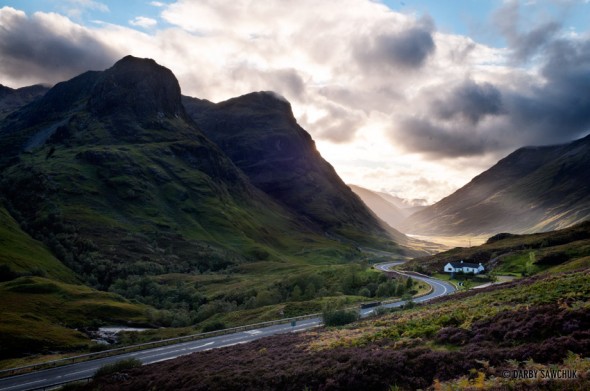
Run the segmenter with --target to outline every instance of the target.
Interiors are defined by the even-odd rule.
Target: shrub
[[[353,322],[359,319],[359,315],[357,311],[353,310],[328,310],[324,311],[322,316],[325,326],[340,326],[348,324]]]
[[[215,321],[206,324],[202,327],[202,331],[205,332],[209,332],[226,329],[226,325],[221,321]]]
[[[112,374],[119,372],[124,371],[142,366],[142,362],[135,358],[130,358],[128,359],[124,359],[113,363],[107,364],[98,369],[98,371],[94,374],[94,378],[97,378]]]

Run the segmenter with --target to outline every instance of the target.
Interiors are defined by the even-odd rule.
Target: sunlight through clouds
[[[0,8],[0,83],[15,87],[41,82],[55,83],[90,69],[104,69],[126,54],[152,58],[173,71],[179,80],[183,94],[218,101],[259,90],[273,90],[290,100],[298,122],[317,140],[319,150],[333,164],[344,180],[375,189],[388,189],[404,197],[437,200],[469,181],[476,174],[518,147],[569,141],[590,131],[590,101],[580,98],[579,91],[590,88],[590,38],[587,32],[566,33],[558,16],[535,19],[535,5],[526,6],[527,26],[522,27],[524,4],[513,1],[501,4],[489,18],[490,31],[504,38],[506,47],[494,47],[480,43],[472,37],[439,31],[434,15],[396,12],[381,3],[364,0],[303,0],[294,5],[285,1],[209,0],[179,2],[145,2],[145,6],[158,12],[157,18],[141,11],[127,17],[127,25],[106,22],[89,27],[68,16],[45,12],[28,14],[11,7]],[[106,12],[115,5],[82,0],[67,2],[73,8]],[[437,171],[434,163],[445,168]]]

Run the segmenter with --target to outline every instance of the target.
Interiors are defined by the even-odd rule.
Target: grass
[[[89,327],[101,322],[125,324],[146,324],[145,306],[130,303],[118,295],[102,292],[80,285],[72,285],[41,277],[21,277],[0,284],[0,306],[2,313],[0,320],[0,357],[5,358],[34,353],[41,353],[58,350],[63,351],[85,350],[92,345],[89,337],[76,329],[84,326]]]
[[[419,307],[385,316],[380,319],[361,322],[350,330],[345,343],[350,346],[362,345],[384,339],[402,340],[404,338],[415,338],[425,335],[429,335],[445,327],[453,326],[468,329],[475,323],[490,318],[503,311],[517,312],[530,306],[536,306],[566,301],[570,303],[577,302],[576,306],[590,306],[590,274],[586,271],[566,274],[547,275],[525,282],[521,280],[508,283],[508,287],[491,287],[455,295],[442,300],[437,304]],[[334,347],[342,345],[343,332],[323,332],[317,334],[317,339],[312,345],[313,349]]]
[[[467,248],[459,247],[428,257],[415,258],[404,266],[411,269],[431,273],[439,273],[447,262],[455,262],[462,261],[476,263],[483,263],[487,270],[497,274],[502,274],[516,276],[529,275],[544,272],[548,273],[574,269],[578,266],[583,267],[587,261],[577,261],[590,256],[590,222],[585,222],[563,230],[527,235],[505,235],[493,237],[482,245]]]
[[[76,278],[73,272],[64,265],[56,258],[51,253],[45,245],[33,239],[24,232],[4,207],[0,207],[0,264],[9,269],[13,273],[20,274],[37,273],[65,282],[75,282]]]
[[[578,271],[560,274],[543,274],[497,286],[446,296],[428,305],[402,310],[339,327],[319,329],[302,333],[289,333],[223,349],[202,352],[134,370],[124,385],[130,389],[176,389],[187,383],[204,390],[213,388],[221,390],[240,388],[300,390],[306,387],[314,389],[387,389],[389,385],[393,389],[535,389],[540,386],[550,389],[586,389],[590,335],[588,331],[590,308],[590,272]],[[547,369],[576,368],[583,377],[576,380],[532,383],[500,378],[502,369]],[[84,389],[114,390],[121,385],[99,380]],[[219,376],[219,368],[223,368],[223,376]]]

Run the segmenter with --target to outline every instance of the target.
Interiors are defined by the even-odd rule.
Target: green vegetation
[[[89,337],[76,329],[95,326],[102,323],[127,324],[145,324],[147,320],[145,306],[131,303],[116,294],[102,292],[80,285],[72,285],[41,277],[20,277],[11,281],[0,283],[0,306],[2,313],[0,320],[0,358],[17,357],[29,353],[37,353],[57,350],[68,351],[87,349],[91,344]]]
[[[76,281],[75,275],[56,258],[50,252],[42,243],[34,240],[22,231],[18,224],[7,211],[4,207],[0,206],[0,281],[8,281],[20,276],[33,275],[44,276],[58,280],[71,283]]]
[[[183,384],[198,384],[199,389],[229,390],[238,387],[253,389],[384,389],[410,390],[417,389],[587,389],[589,384],[587,376],[590,347],[590,275],[586,269],[562,274],[540,274],[501,285],[446,296],[426,306],[418,305],[342,326],[300,333],[289,333],[223,349],[199,353],[135,370],[124,386],[134,389],[156,388],[161,389],[179,388]],[[578,370],[578,377],[570,379],[518,379],[501,377],[504,370],[534,370],[562,369]],[[116,390],[116,385],[100,380],[89,385],[86,389]],[[219,376],[219,367],[223,367],[223,377]]]
[[[111,364],[107,364],[98,369],[98,371],[94,374],[93,378],[98,378],[124,371],[142,366],[141,361],[135,358],[130,358],[128,359],[123,359]]]
[[[0,306],[2,313],[0,320],[0,358],[20,356],[27,353],[36,353],[57,350],[68,351],[86,349],[91,343],[88,337],[77,329],[108,322],[126,323],[147,323],[145,306],[133,304],[116,294],[103,292],[81,285],[73,273],[51,254],[45,246],[24,233],[15,221],[4,208],[0,208]]]
[[[432,256],[416,258],[407,263],[403,267],[430,274],[440,273],[447,262],[458,262],[462,260],[466,262],[481,263],[485,266],[487,271],[494,275],[528,276],[540,273],[553,273],[587,267],[590,251],[590,222],[585,222],[566,229],[549,232],[527,235],[498,234],[492,237],[483,245],[466,248],[460,247]]]

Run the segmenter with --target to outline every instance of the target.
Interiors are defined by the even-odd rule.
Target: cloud
[[[97,1],[91,0],[65,0],[60,6],[61,9],[63,9],[67,16],[77,19],[81,18],[82,15],[89,10],[94,11],[106,12],[110,12],[109,7],[105,4]]]
[[[435,113],[440,120],[464,120],[470,123],[470,125],[476,125],[483,118],[488,115],[497,115],[503,113],[501,93],[499,89],[490,83],[484,83],[478,84],[471,80],[467,80],[455,87],[447,94],[443,94],[443,97],[438,98],[431,103],[431,111]]]
[[[401,119],[395,127],[396,131],[390,134],[392,141],[400,142],[408,149],[423,154],[432,159],[467,157],[482,155],[489,152],[502,150],[507,147],[498,134],[487,134],[472,128],[466,128],[455,123],[440,123],[424,117],[409,117]]]
[[[546,21],[538,24],[527,31],[522,32],[518,30],[522,18],[520,14],[520,2],[513,0],[505,3],[495,14],[493,18],[496,26],[506,39],[512,53],[513,60],[520,62],[525,62],[545,47],[555,36],[557,32],[561,29],[561,25],[554,21]]]
[[[36,13],[30,18],[23,12],[9,7],[0,8],[0,23],[3,27],[0,31],[0,73],[17,81],[28,80],[39,82],[55,83],[72,77],[87,70],[102,70],[112,65],[121,55],[97,38],[94,34],[83,27],[72,22],[66,17],[52,13]]]
[[[321,106],[324,110],[324,115],[316,121],[306,125],[310,129],[314,129],[317,136],[323,139],[336,143],[342,143],[352,141],[355,135],[365,122],[365,117],[361,112],[351,110],[342,106],[332,103],[326,102]]]
[[[523,8],[514,2],[504,2],[494,21],[509,45],[505,48],[488,47],[468,37],[438,32],[435,23],[427,16],[397,13],[378,2],[366,0],[302,0],[295,5],[279,0],[256,2],[245,0],[180,0],[170,4],[151,2],[166,23],[152,26],[149,35],[131,27],[103,23],[90,29],[57,14],[39,13],[31,15],[6,7],[0,9],[0,83],[16,87],[39,82],[59,82],[90,69],[106,69],[126,54],[152,58],[172,70],[179,80],[183,94],[218,101],[258,90],[273,90],[289,100],[300,124],[310,132],[323,151],[346,150],[346,154],[327,154],[341,174],[356,178],[359,184],[368,179],[354,173],[361,168],[345,164],[352,159],[373,159],[376,164],[390,165],[381,179],[374,179],[372,188],[408,188],[407,194],[419,199],[418,190],[425,191],[428,186],[410,179],[435,175],[443,179],[432,185],[445,190],[464,183],[478,170],[522,145],[558,143],[578,137],[590,131],[590,105],[585,93],[590,87],[590,37],[582,34],[564,34],[558,21],[536,17],[535,4]],[[395,183],[401,166],[408,171],[399,187]],[[148,29],[150,21],[136,18],[132,22]],[[445,165],[446,170],[435,171],[434,162]],[[433,189],[428,200],[444,195]]]
[[[146,29],[153,28],[158,24],[157,20],[156,20],[152,18],[142,16],[138,16],[128,22],[130,24],[134,26],[141,27]]]
[[[429,20],[425,20],[410,28],[399,31],[389,31],[372,34],[361,39],[356,43],[355,52],[356,60],[365,67],[370,69],[381,68],[403,68],[404,70],[418,68],[423,66],[428,57],[434,53],[436,46],[432,34],[434,26]]]
[[[559,39],[551,43],[548,47],[545,54],[545,61],[541,69],[542,80],[536,85],[528,90],[524,88],[523,92],[515,92],[510,96],[511,116],[514,126],[536,136],[544,143],[555,143],[583,136],[590,131],[590,99],[583,91],[590,90],[590,39]]]

